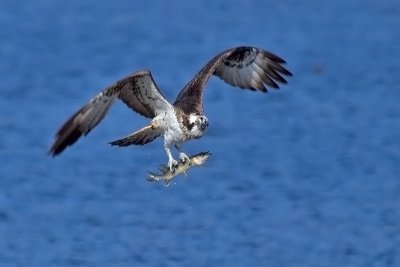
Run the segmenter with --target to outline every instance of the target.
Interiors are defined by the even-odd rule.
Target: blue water
[[[300,1],[218,0],[196,1],[100,1],[0,0],[0,266],[275,266],[335,267],[340,266],[400,266],[400,2],[395,0]],[[187,178],[177,177],[169,187],[147,182],[144,174],[167,160],[161,139],[142,147],[116,148],[106,144],[143,126],[147,121],[119,103],[114,106],[106,119],[88,136],[54,159],[46,155],[56,130],[72,113],[107,85],[138,69],[149,68],[168,99],[172,100],[191,77],[215,54],[227,48],[242,44],[253,45],[272,51],[287,60],[289,69],[296,75],[282,89],[265,95],[232,88],[215,78],[210,81],[205,96],[205,108],[210,124],[207,136],[184,146],[189,155],[209,150],[213,153],[205,167],[192,169]]]

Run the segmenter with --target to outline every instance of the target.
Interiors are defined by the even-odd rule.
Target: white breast
[[[157,119],[163,126],[165,131],[164,134],[164,140],[165,144],[169,146],[170,145],[179,144],[185,141],[185,136],[180,126],[175,113],[172,109],[159,115],[154,119]]]

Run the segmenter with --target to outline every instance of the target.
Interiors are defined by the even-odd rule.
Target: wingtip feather
[[[73,127],[75,128],[71,128],[67,131],[61,131],[62,129],[58,132],[56,136],[56,140],[49,150],[48,153],[50,156],[54,157],[60,154],[69,146],[70,146],[76,142],[82,135],[83,134],[78,127]]]

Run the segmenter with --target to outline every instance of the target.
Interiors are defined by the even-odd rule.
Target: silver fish
[[[165,165],[163,165],[158,169],[162,172],[158,174],[148,171],[148,175],[147,180],[153,182],[159,181],[163,181],[165,186],[168,186],[174,177],[178,175],[182,174],[186,175],[186,171],[190,169],[191,167],[196,166],[201,166],[207,161],[211,154],[210,152],[201,152],[188,158],[190,159],[184,161],[180,160],[176,166],[174,166],[172,172],[169,167]]]

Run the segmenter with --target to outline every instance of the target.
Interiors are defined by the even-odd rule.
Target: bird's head
[[[189,116],[188,121],[188,128],[192,136],[194,136],[194,138],[200,138],[209,125],[208,120],[204,115],[200,115],[193,113],[192,112]]]

